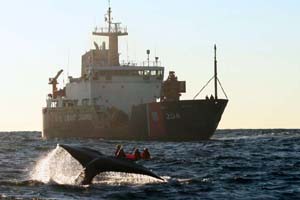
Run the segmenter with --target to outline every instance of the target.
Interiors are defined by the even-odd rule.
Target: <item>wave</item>
[[[22,181],[0,181],[0,185],[3,186],[38,186],[46,184],[40,181],[34,180],[24,180]]]
[[[245,130],[241,129],[242,130],[237,129],[239,130],[233,130],[221,131],[217,134],[213,136],[212,140],[236,140],[255,139],[261,139],[266,138],[266,139],[278,137],[300,137],[300,131],[297,129],[248,129]]]

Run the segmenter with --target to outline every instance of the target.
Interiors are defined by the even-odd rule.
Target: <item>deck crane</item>
[[[60,76],[63,71],[62,69],[59,71],[58,72],[54,78],[49,78],[49,84],[52,85],[52,98],[55,99],[56,99],[57,96],[64,96],[63,94],[63,90],[59,90],[58,92],[57,86],[58,82],[57,81],[58,77]]]

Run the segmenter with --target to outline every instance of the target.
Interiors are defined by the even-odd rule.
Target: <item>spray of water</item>
[[[75,160],[72,156],[63,149],[58,146],[56,148],[50,152],[44,157],[39,160],[36,165],[31,175],[32,180],[35,180],[40,181],[45,183],[54,182],[60,184],[69,184],[71,185],[75,184],[75,180],[80,172],[81,172],[83,168],[82,167],[79,162]]]

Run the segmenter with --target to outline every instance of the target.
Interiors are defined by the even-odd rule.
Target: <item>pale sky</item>
[[[166,73],[171,70],[175,70],[179,80],[187,80],[187,93],[183,95],[183,99],[191,99],[213,75],[213,44],[218,44],[218,54],[219,77],[229,97],[229,103],[218,128],[300,128],[300,25],[300,1],[296,0],[185,0],[111,0],[113,14],[115,21],[120,21],[128,27],[129,36],[120,40],[121,60],[126,59],[141,61],[146,60],[146,49],[151,49],[151,57],[158,56],[166,68]],[[91,48],[93,39],[91,33],[96,25],[104,25],[104,15],[107,9],[107,0],[88,0],[84,1],[64,0],[13,0],[7,1],[1,0],[0,13],[0,61],[1,71],[0,88],[1,92],[0,117],[0,131],[42,130],[42,109],[45,105],[46,96],[52,90],[48,84],[48,78],[54,76],[60,68],[64,69],[64,79],[60,78],[60,83],[66,82],[67,73],[75,77],[80,75],[81,55]],[[213,92],[210,88],[204,91],[202,97]]]

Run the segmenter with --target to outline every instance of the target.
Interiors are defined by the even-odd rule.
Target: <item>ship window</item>
[[[151,76],[155,76],[156,75],[156,71],[151,70],[153,71],[151,71]]]
[[[145,76],[150,75],[150,70],[144,70],[144,75],[147,75]]]
[[[145,80],[149,80],[150,78],[150,70],[144,70],[144,75],[143,79]]]
[[[55,102],[51,102],[51,106],[52,108],[56,108],[58,104],[56,101]]]
[[[157,78],[158,80],[162,80],[163,78],[163,71],[162,70],[158,70],[157,73]]]
[[[140,70],[139,69],[138,74],[142,76],[144,73],[144,71]]]

